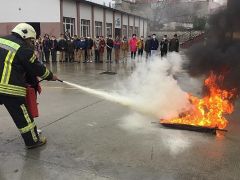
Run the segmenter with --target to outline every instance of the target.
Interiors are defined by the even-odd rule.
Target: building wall
[[[1,0],[1,3],[5,5],[0,7],[0,35],[4,35],[8,34],[15,25],[20,22],[40,22],[41,34],[42,36],[46,33],[57,36],[58,37],[62,28],[61,11],[60,0],[11,0]],[[103,27],[104,28],[104,9],[102,9],[107,7],[99,7],[99,5],[89,4],[79,1],[79,20],[78,18],[77,11],[76,2],[72,0],[62,0],[62,16],[76,19],[75,20],[75,33],[80,32],[81,28],[81,19],[90,20],[90,32],[91,36],[94,29],[93,30],[92,15],[94,18],[93,22],[98,21],[103,22]],[[134,17],[131,15],[124,14],[124,12],[115,12],[115,19],[113,20],[113,9],[106,9],[105,12],[106,23],[112,23],[114,28],[117,19],[120,20],[120,28],[123,25],[134,26]],[[137,16],[135,19],[135,26],[138,27],[139,25],[139,19]],[[140,35],[143,35],[143,28],[141,25],[139,28]],[[144,33],[145,35],[147,31],[147,23],[145,23]],[[102,31],[106,33],[106,29],[104,30]],[[128,15],[129,17],[129,25],[128,22]],[[94,11],[92,12],[92,6]],[[80,22],[80,24],[77,23]]]
[[[77,23],[77,15],[76,6],[76,2],[72,1],[63,1],[63,17],[67,17],[74,18],[75,20],[75,35],[77,31],[77,25],[76,27]]]
[[[80,3],[80,19],[92,20],[91,19],[91,6],[83,3]]]
[[[93,20],[103,22],[103,9],[101,8],[95,7],[94,10],[94,15],[95,19]]]
[[[94,27],[95,25],[95,21],[103,22],[102,23],[102,35],[105,36],[104,31],[104,26],[105,28],[104,23],[104,13],[103,8],[95,7],[94,8]],[[94,37],[96,37],[96,33],[94,30]]]
[[[123,15],[122,22],[123,20],[122,25],[126,26],[126,33],[125,33],[128,38],[128,15],[124,14]]]
[[[135,27],[139,27],[139,18],[137,17],[135,17]]]
[[[148,35],[148,25],[146,19],[144,22],[144,37],[147,37]]]
[[[77,16],[76,7],[76,3],[73,1],[63,1],[63,15],[64,17],[68,17],[75,18],[76,20]]]
[[[40,23],[41,31],[41,36],[43,36],[45,34],[49,34],[50,36],[52,35],[56,35],[54,36],[59,37],[61,33],[60,30],[60,26],[61,26],[60,22],[55,22],[57,23],[52,22],[48,23],[46,22],[42,22],[44,23]]]
[[[112,33],[113,31],[113,11],[107,10],[106,11],[106,22],[104,23],[112,23]],[[104,36],[106,37],[107,33],[106,26],[105,27],[105,32]]]
[[[106,10],[106,23],[113,23],[113,12],[108,10]]]
[[[140,26],[139,30],[140,32],[140,36],[142,36],[146,37],[144,34],[143,21],[144,20],[140,19]]]
[[[133,26],[134,24],[134,20],[133,16],[129,16],[129,26]]]
[[[123,15],[123,25],[128,25],[128,15]]]
[[[39,22],[41,27],[41,34],[44,34],[46,32],[50,32],[54,34],[54,35],[58,35],[60,32],[59,27],[60,29],[60,1],[58,0],[50,0],[52,1],[46,0],[1,0],[0,13],[0,35],[4,35],[9,34],[14,26],[21,22]],[[44,14],[40,11],[44,9]]]
[[[50,0],[52,1],[46,0],[1,0],[0,13],[0,21],[1,23],[12,22],[60,22],[60,1],[58,0]],[[45,11],[40,11],[43,10]]]
[[[90,20],[90,33],[92,36],[92,7],[89,5],[82,3],[80,3],[79,8],[80,16],[79,14],[80,18],[79,16],[80,20],[80,26],[78,27],[80,30],[81,31],[81,19]],[[81,32],[79,33],[81,34]]]

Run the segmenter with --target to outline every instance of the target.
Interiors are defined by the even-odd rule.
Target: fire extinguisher
[[[40,94],[42,90],[41,89],[40,82],[44,80],[39,80],[41,81],[38,81],[37,85],[34,89],[34,87],[30,85],[27,86],[26,95],[26,102],[28,110],[32,118],[40,117],[39,116],[38,106],[37,97],[37,93]],[[58,80],[58,81],[63,82],[62,80]]]
[[[39,116],[38,106],[37,99],[37,93],[41,94],[41,87],[39,82],[41,81],[38,81],[37,86],[34,87],[30,85],[27,85],[26,96],[26,102],[28,110],[32,118],[40,117]]]

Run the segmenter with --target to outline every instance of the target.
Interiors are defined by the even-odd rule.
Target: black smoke
[[[192,76],[207,75],[212,71],[216,74],[220,74],[225,76],[224,81],[221,85],[221,88],[226,89],[231,89],[236,88],[240,90],[240,0],[229,0],[228,6],[224,9],[215,14],[210,17],[208,22],[208,26],[206,30],[206,37],[204,43],[198,44],[189,49],[188,54],[187,54],[190,60],[187,69]]]

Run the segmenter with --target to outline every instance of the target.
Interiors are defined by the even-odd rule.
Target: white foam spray
[[[149,115],[155,118],[161,119],[177,117],[179,114],[189,108],[190,106],[187,93],[181,90],[177,82],[172,76],[181,71],[182,58],[177,54],[173,53],[168,55],[168,57],[162,59],[158,57],[152,58],[150,62],[145,62],[137,63],[137,66],[135,70],[132,74],[126,81],[118,83],[117,88],[117,92],[109,92],[98,90],[93,89],[76,84],[64,81],[65,83],[73,87],[75,87],[83,91],[105,99],[128,107],[136,111],[149,116]]]
[[[97,90],[86,87],[76,84],[65,81],[63,82],[73,87],[75,87],[87,93],[92,94],[96,96],[107,100],[110,101],[120,104],[124,106],[126,106],[135,110],[136,111],[145,115],[156,117],[156,115],[151,109],[141,105],[142,104],[138,104],[134,99],[131,99],[127,97],[121,96],[120,94],[105,92],[106,91]]]

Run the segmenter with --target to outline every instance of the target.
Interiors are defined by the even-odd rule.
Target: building
[[[90,36],[95,37],[101,35],[105,36],[110,35],[117,36],[125,36],[130,37],[134,33],[140,36],[147,36],[148,26],[148,22],[146,18],[142,17],[106,6],[83,0],[12,0],[2,0],[4,5],[0,6],[0,35],[8,34],[15,25],[20,22],[26,22],[31,24],[36,29],[37,33],[42,35],[46,33],[57,36],[57,37],[62,33],[68,31],[72,37],[75,33],[79,36]]]

